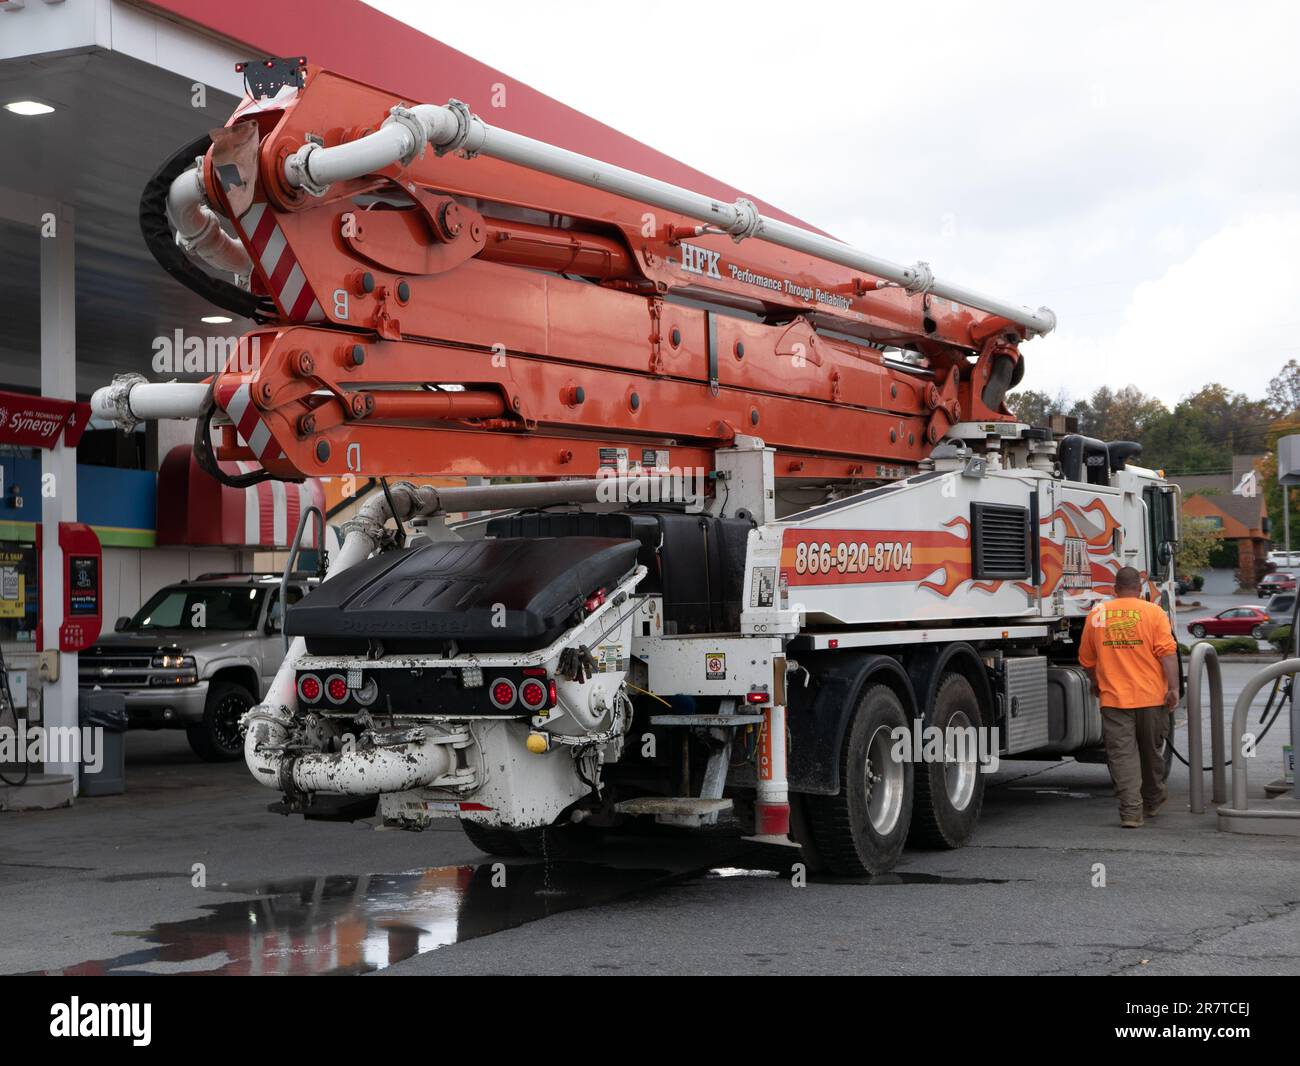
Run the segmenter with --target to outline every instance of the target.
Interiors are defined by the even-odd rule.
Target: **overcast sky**
[[[707,0],[645,4],[495,0],[460,10],[413,0],[369,0],[374,6],[573,107],[873,253],[906,263],[926,258],[940,277],[1059,314],[1057,333],[1026,345],[1026,388],[1087,394],[1099,384],[1132,384],[1169,402],[1217,380],[1257,397],[1285,361],[1300,351],[1300,3],[1076,3],[1070,12],[1045,3],[714,4]]]

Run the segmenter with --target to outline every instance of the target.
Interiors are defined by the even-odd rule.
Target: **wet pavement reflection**
[[[381,970],[404,960],[452,944],[499,932],[566,911],[596,906],[688,881],[704,882],[746,878],[791,879],[801,856],[791,849],[752,845],[722,835],[693,847],[678,839],[656,848],[608,849],[602,861],[513,861],[436,867],[389,874],[317,876],[248,884],[223,883],[208,890],[228,897],[202,905],[203,915],[116,935],[141,944],[113,957],[92,960],[45,973],[73,975],[298,974],[359,974]],[[800,869],[797,878],[813,885],[1002,885],[1008,881],[900,871],[869,878],[810,876]],[[144,880],[177,876],[169,872],[115,875],[104,880]]]
[[[374,971],[436,948],[501,931],[563,911],[602,904],[683,876],[667,869],[617,868],[597,863],[563,861],[537,864],[501,863],[440,867],[394,874],[306,878],[255,885],[223,884],[218,890],[240,894],[243,898],[204,905],[204,916],[156,925],[150,931],[122,934],[150,941],[150,946],[50,972],[68,975],[185,974],[355,974]]]

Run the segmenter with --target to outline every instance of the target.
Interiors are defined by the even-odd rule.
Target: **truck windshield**
[[[183,630],[250,630],[256,627],[266,590],[259,588],[190,587],[179,586],[162,589],[147,601],[125,627],[130,630],[178,629]]]

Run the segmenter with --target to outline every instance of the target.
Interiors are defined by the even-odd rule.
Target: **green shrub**
[[[1241,636],[1227,638],[1207,639],[1193,643],[1209,643],[1219,655],[1234,653],[1256,653],[1260,650],[1256,640],[1250,637]]]
[[[1289,624],[1275,627],[1268,632],[1267,639],[1279,652],[1286,653],[1291,649],[1292,641],[1292,628]]]

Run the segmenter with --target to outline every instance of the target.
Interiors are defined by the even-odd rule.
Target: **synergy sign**
[[[0,443],[47,449],[57,446],[61,435],[68,446],[75,447],[89,422],[90,404],[10,392],[0,392]]]

